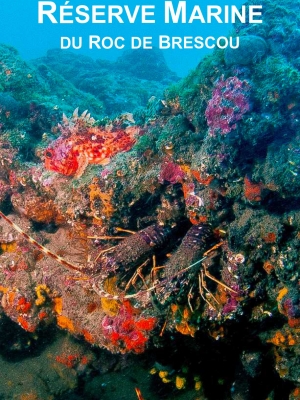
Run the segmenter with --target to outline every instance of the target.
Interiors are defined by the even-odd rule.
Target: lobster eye
[[[53,154],[52,151],[48,150],[45,152],[45,156],[48,158],[52,158]]]

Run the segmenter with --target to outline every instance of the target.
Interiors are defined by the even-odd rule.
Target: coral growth
[[[250,110],[249,96],[251,88],[250,84],[246,80],[242,81],[237,77],[235,76],[226,79],[225,81],[223,77],[217,82],[213,91],[212,97],[208,104],[205,114],[209,128],[209,133],[214,136],[218,134],[225,135],[237,128],[237,122],[242,119],[244,114]]]
[[[104,336],[120,351],[124,353],[132,351],[136,353],[140,353],[144,351],[148,338],[149,333],[155,328],[156,322],[156,318],[152,317],[144,317],[140,315],[140,311],[132,306],[129,301],[123,301],[116,316],[112,317],[108,316],[108,315],[103,318],[101,325]]]
[[[16,322],[26,331],[31,333],[35,331],[39,323],[39,320],[35,309],[33,299],[31,299],[25,295],[13,289],[7,288],[2,288],[3,293],[1,304],[6,315]]]
[[[181,182],[184,177],[184,173],[178,164],[177,164],[170,160],[167,159],[163,161],[163,162],[159,176],[159,182],[162,183],[166,182],[167,183],[174,184],[180,182]]]
[[[202,60],[189,76],[168,89],[164,97],[144,98],[144,108],[122,110],[139,101],[123,102],[129,74],[159,79],[157,67],[152,71],[137,70],[132,64],[127,76],[120,60],[115,64],[95,61],[56,51],[49,52],[44,65],[37,61],[38,68],[27,66],[13,49],[1,45],[0,88],[0,208],[0,292],[3,320],[18,325],[22,334],[39,339],[53,324],[82,340],[111,353],[127,353],[122,359],[125,365],[130,353],[139,354],[145,351],[145,363],[150,357],[158,372],[152,379],[165,390],[161,397],[174,398],[174,390],[203,390],[207,398],[254,398],[294,398],[299,382],[299,287],[300,213],[299,208],[300,178],[300,109],[299,36],[300,22],[298,4],[293,0],[289,0],[283,5],[271,0],[263,0],[264,24],[235,24],[236,32],[241,34],[243,44],[237,52],[219,50]],[[52,360],[59,376],[83,370],[83,352],[65,350],[56,353]],[[109,83],[115,88],[124,85],[123,91],[110,93],[111,107],[106,98],[105,109],[116,110],[118,101],[123,114],[105,118],[101,115],[103,104],[90,94],[81,93],[50,68],[72,78],[77,87],[107,98]],[[102,72],[109,66],[121,72],[118,84]],[[60,57],[70,60],[67,71],[61,71]],[[123,59],[129,64],[134,57],[127,54]],[[82,110],[92,108],[94,118]],[[247,43],[253,44],[246,58]],[[81,108],[66,118],[77,105]]]
[[[247,200],[251,202],[257,202],[261,201],[261,194],[263,187],[262,183],[255,183],[250,180],[249,177],[246,176],[244,179],[244,195]]]
[[[30,189],[23,193],[16,193],[11,196],[11,201],[15,209],[17,210],[27,218],[35,222],[48,224],[52,222],[56,225],[60,225],[65,222],[65,218],[60,212],[52,199],[47,199],[44,195],[44,197],[39,196],[32,190]]]
[[[95,222],[101,223],[102,219],[101,220],[100,216],[104,216],[106,218],[110,218],[113,214],[115,210],[112,204],[112,200],[113,192],[112,188],[108,189],[105,193],[105,189],[101,189],[99,179],[93,178],[92,182],[89,186],[89,191],[90,189],[89,195],[91,206],[91,210],[95,219]]]

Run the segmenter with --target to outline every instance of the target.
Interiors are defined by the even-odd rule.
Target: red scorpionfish
[[[130,150],[136,141],[136,137],[139,131],[138,127],[133,125],[123,129],[120,126],[123,120],[118,120],[115,126],[101,127],[93,125],[95,121],[86,111],[78,118],[78,109],[76,109],[73,114],[70,120],[63,116],[63,124],[58,126],[62,135],[56,140],[46,149],[44,154],[45,160],[45,168],[62,174],[68,176],[80,177],[89,164],[94,164],[105,165],[109,163],[112,156],[116,155],[117,153]]]

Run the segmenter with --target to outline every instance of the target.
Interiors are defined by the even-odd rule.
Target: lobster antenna
[[[54,259],[61,264],[70,269],[77,271],[82,272],[82,269],[78,266],[76,266],[70,263],[61,257],[52,252],[45,247],[39,243],[25,232],[9,218],[6,216],[0,211],[0,216],[19,233],[30,243],[31,243],[46,255]]]

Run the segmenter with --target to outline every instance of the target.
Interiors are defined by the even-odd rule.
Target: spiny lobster
[[[158,249],[162,247],[170,237],[172,230],[169,226],[162,226],[155,224],[141,230],[136,233],[124,238],[121,243],[113,247],[113,251],[104,253],[97,257],[95,261],[91,263],[86,267],[80,267],[69,262],[60,256],[54,253],[31,237],[9,218],[4,213],[0,211],[0,216],[28,241],[38,248],[41,252],[57,261],[59,263],[67,268],[81,273],[88,276],[91,280],[94,291],[100,296],[118,300],[121,296],[112,295],[106,292],[102,287],[103,282],[110,276],[120,270],[127,270],[144,262]],[[138,296],[136,294],[129,294],[122,297],[127,299]]]
[[[156,224],[147,227],[131,235],[124,238],[121,243],[115,246],[109,251],[100,253],[94,262],[90,263],[87,267],[82,268],[67,261],[59,255],[57,255],[39,243],[25,232],[9,218],[0,211],[0,216],[27,240],[47,256],[51,257],[61,264],[69,269],[79,272],[89,277],[93,289],[100,297],[104,297],[116,300],[135,298],[139,296],[144,290],[133,294],[115,295],[108,293],[103,289],[103,284],[107,278],[119,272],[126,272],[135,267],[139,266],[152,256],[154,252],[164,247],[172,236],[173,230],[168,226],[164,226]],[[192,276],[191,271],[187,272],[193,266],[199,264],[207,246],[212,242],[213,235],[212,230],[209,224],[198,224],[190,228],[179,247],[164,267],[164,277],[162,281],[156,283],[145,291],[154,291],[158,302],[163,306],[168,303],[176,293],[180,291],[180,287],[185,286]]]

